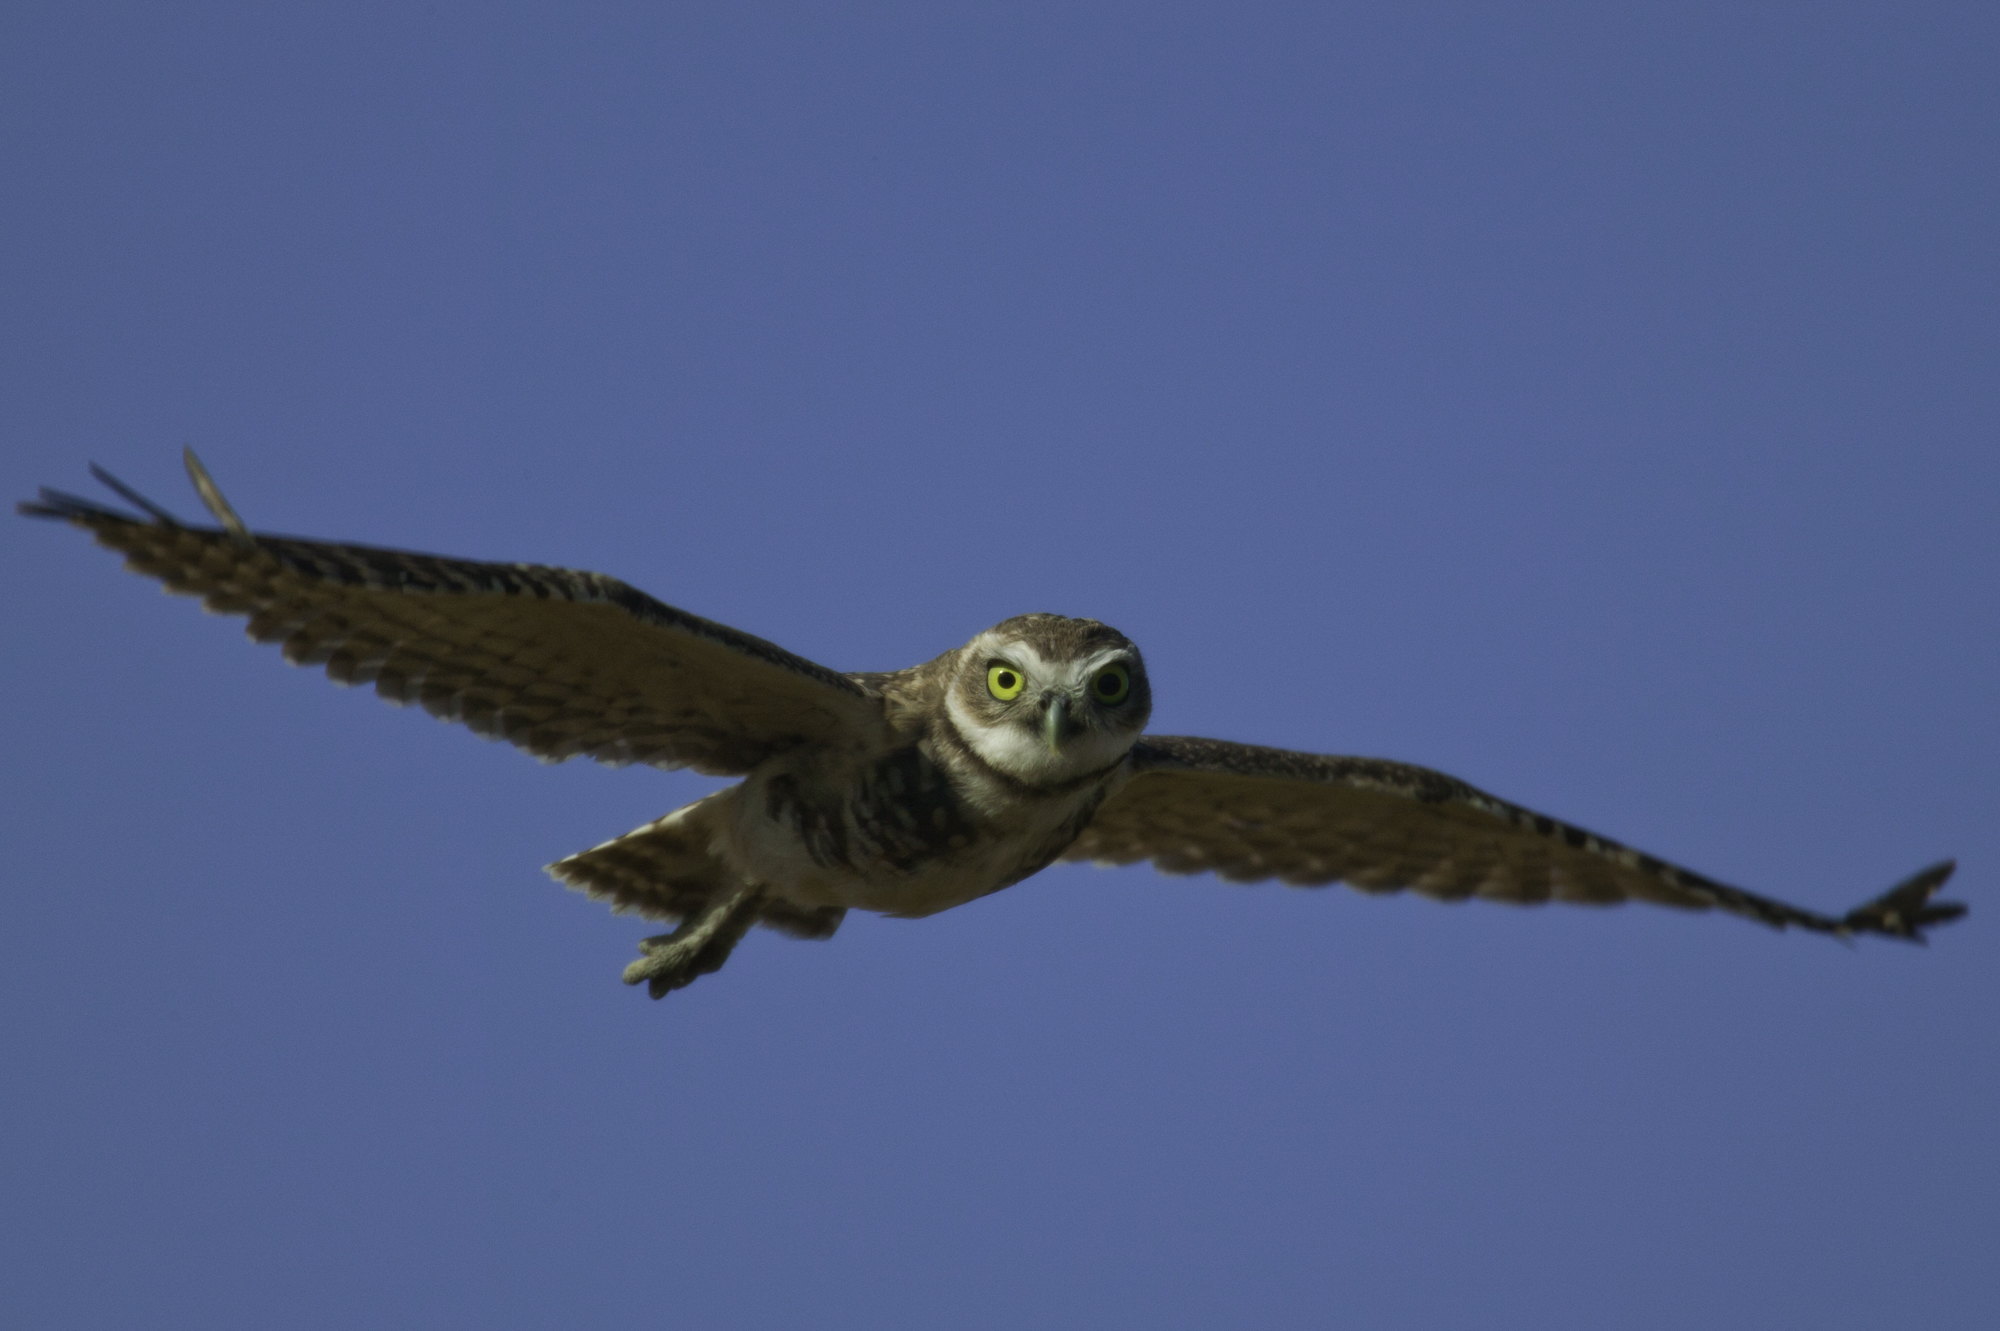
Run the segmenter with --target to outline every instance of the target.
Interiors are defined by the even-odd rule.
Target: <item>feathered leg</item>
[[[676,932],[644,940],[640,946],[649,955],[626,972],[627,983],[648,980],[655,999],[719,968],[746,930],[758,923],[795,937],[817,939],[831,938],[846,912],[838,907],[810,908],[753,889],[716,851],[715,827],[740,787],[730,787],[617,838],[548,866],[548,872],[566,885],[608,902],[617,910],[680,923]]]
[[[722,967],[735,946],[758,919],[759,889],[745,884],[717,894],[696,914],[691,915],[672,933],[644,939],[639,944],[646,957],[627,966],[622,979],[630,986],[646,981],[651,998],[656,999]]]

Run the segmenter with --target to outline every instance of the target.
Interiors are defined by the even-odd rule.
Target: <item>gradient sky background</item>
[[[911,665],[1028,609],[1099,616],[1143,644],[1157,688],[1156,729],[1418,761],[1743,885],[1835,911],[1950,853],[1973,915],[1925,948],[1830,941],[1649,908],[1521,910],[1067,867],[928,922],[853,917],[831,944],[754,935],[722,973],[655,1005],[617,982],[646,927],[557,888],[537,867],[691,800],[712,783],[684,774],[550,767],[294,670],[59,527],[1,521],[7,882],[0,963],[0,1302],[25,1327],[1993,1327],[2000,1303],[2000,11],[1989,5],[935,7],[124,6],[11,3],[0,14],[0,453],[11,500],[45,483],[87,492],[89,460],[191,514],[177,451],[192,441],[253,526],[598,570],[846,670]]]

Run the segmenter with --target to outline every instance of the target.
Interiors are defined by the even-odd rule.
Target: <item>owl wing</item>
[[[1146,737],[1133,749],[1133,778],[1105,802],[1063,858],[1117,864],[1148,860],[1168,874],[1215,873],[1228,881],[1249,882],[1272,879],[1303,887],[1342,881],[1370,893],[1409,889],[1447,901],[1475,897],[1519,903],[1553,900],[1600,904],[1639,900],[1694,910],[1719,909],[1779,928],[1790,926],[1831,934],[1878,933],[1921,942],[1924,928],[1964,915],[1962,903],[1929,901],[1954,870],[1950,860],[1931,866],[1843,917],[1826,916],[1735,888],[1504,801],[1430,769],[1372,759],[1321,756],[1196,738]]]
[[[581,754],[616,766],[632,762],[732,776],[801,743],[850,743],[882,725],[880,699],[859,683],[754,637],[664,604],[615,579],[598,574],[536,565],[477,562],[361,545],[325,543],[249,532],[189,452],[188,471],[221,528],[188,527],[95,467],[97,477],[151,516],[144,520],[53,490],[17,507],[25,515],[68,521],[126,556],[126,568],[160,579],[168,591],[198,596],[211,612],[248,615],[251,639],[280,643],[287,661],[321,665],[337,683],[373,685],[379,696],[399,704],[418,703],[433,714],[553,762]]]

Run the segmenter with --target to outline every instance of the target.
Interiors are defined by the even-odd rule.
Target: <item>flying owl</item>
[[[1163,872],[1311,886],[1343,882],[1372,894],[1410,889],[1438,899],[1608,904],[1634,899],[1840,936],[1874,933],[1921,942],[1924,929],[1964,915],[1962,903],[1930,900],[1955,867],[1941,861],[1843,916],[1829,916],[1731,887],[1417,766],[1144,733],[1153,703],[1141,654],[1122,633],[1093,620],[1034,613],[1010,619],[924,664],[891,673],[841,673],[667,605],[605,575],[535,565],[474,562],[360,545],[324,543],[249,532],[189,450],[186,469],[219,528],[190,527],[94,466],[93,474],[144,513],[143,519],[50,489],[18,511],[83,527],[137,570],[221,613],[248,615],[248,635],[344,684],[361,684],[555,763],[577,755],[744,779],[638,829],[547,866],[553,877],[620,910],[676,924],[672,932],[644,940],[623,979],[658,998],[718,969],[754,924],[804,938],[831,938],[850,908],[920,918],[996,892],[1060,860],[1153,864]]]

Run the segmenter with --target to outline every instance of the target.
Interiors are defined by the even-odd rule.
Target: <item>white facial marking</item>
[[[1137,730],[1116,732],[1091,727],[1053,753],[1037,728],[1008,723],[990,724],[973,715],[962,701],[955,686],[947,693],[947,710],[960,735],[981,759],[1000,771],[1030,784],[1052,784],[1104,768],[1120,759],[1137,739]],[[974,640],[966,650],[974,661],[983,663],[996,657],[1017,667],[1026,676],[1026,685],[1016,705],[1031,707],[1050,690],[1064,693],[1079,714],[1089,704],[1085,684],[1108,662],[1122,657],[1121,649],[1111,648],[1081,660],[1052,663],[1027,644],[988,633]]]

